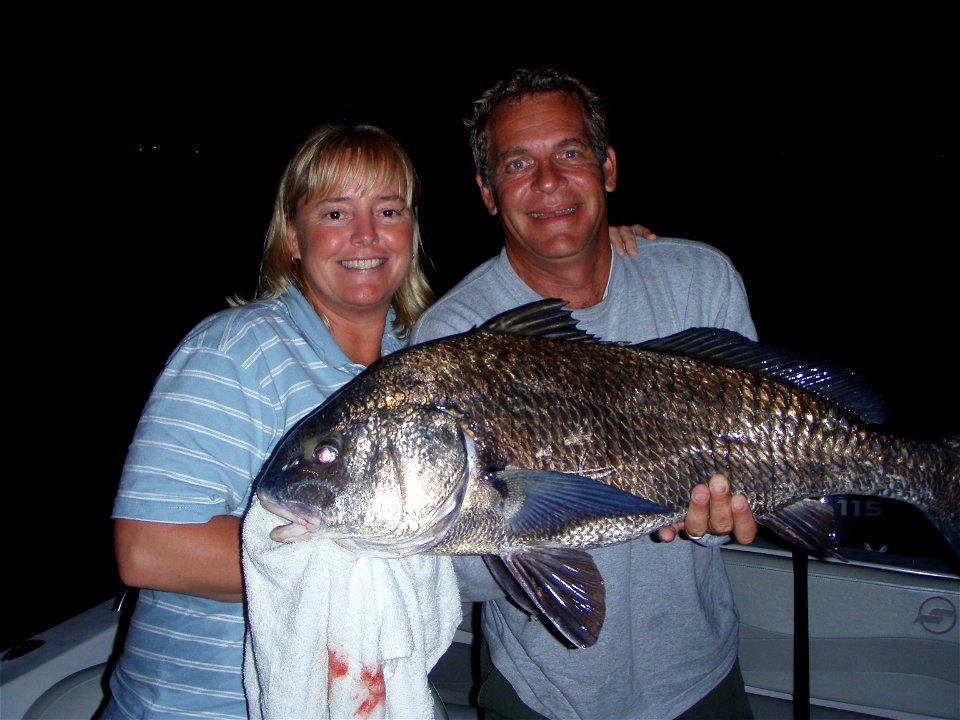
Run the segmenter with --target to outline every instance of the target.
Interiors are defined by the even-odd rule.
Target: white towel
[[[247,633],[244,664],[244,682],[250,717],[289,720],[295,718],[433,718],[435,706],[426,675],[451,643],[461,616],[459,595],[450,557],[425,554],[394,558],[364,556],[347,551],[332,542],[318,538],[278,544],[269,537],[270,530],[285,522],[254,502],[242,525],[242,554],[247,607]]]

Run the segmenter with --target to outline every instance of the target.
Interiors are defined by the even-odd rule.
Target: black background
[[[421,225],[438,294],[500,248],[501,232],[480,201],[462,122],[474,97],[520,63],[555,64],[581,77],[606,99],[620,182],[610,199],[613,223],[643,222],[659,234],[704,240],[728,254],[743,276],[760,338],[852,367],[886,397],[896,432],[929,436],[960,432],[955,346],[957,327],[955,93],[945,18],[932,15],[839,18],[813,13],[798,17],[698,18],[697,26],[555,18],[514,26],[496,37],[468,31],[398,33],[388,21],[351,25],[351,44],[329,45],[340,19],[301,27],[298,18],[286,18],[290,48],[266,48],[257,36],[214,48],[204,33],[107,36],[33,48],[36,59],[47,52],[48,69],[19,77],[15,118],[22,130],[7,135],[9,155],[26,161],[11,172],[11,237],[8,256],[8,427],[12,427],[4,544],[9,552],[2,648],[115,593],[109,514],[126,447],[150,388],[168,354],[196,321],[225,306],[227,295],[252,295],[276,182],[298,142],[319,122],[362,119],[383,126],[408,147],[422,179]]]

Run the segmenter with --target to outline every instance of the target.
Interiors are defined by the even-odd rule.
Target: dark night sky
[[[124,454],[147,394],[167,355],[188,329],[235,293],[251,295],[276,182],[291,151],[313,126],[325,121],[362,120],[380,124],[409,148],[422,180],[421,226],[440,293],[500,247],[500,230],[480,204],[462,122],[474,96],[521,62],[554,63],[580,76],[606,99],[621,180],[610,201],[613,222],[643,222],[660,234],[701,239],[727,252],[744,277],[760,338],[838,362],[858,371],[887,398],[896,431],[928,435],[960,432],[954,339],[957,323],[955,118],[950,101],[957,84],[948,69],[945,21],[931,16],[902,27],[892,16],[881,30],[817,25],[789,40],[775,29],[711,39],[644,28],[653,37],[630,50],[487,52],[465,56],[467,43],[419,44],[422,60],[390,52],[346,59],[344,71],[324,57],[257,67],[255,51],[216,54],[200,62],[167,43],[90,58],[81,70],[65,61],[68,92],[46,105],[43,82],[32,83],[32,104],[50,162],[33,162],[27,251],[32,279],[53,288],[50,307],[24,336],[31,351],[23,387],[31,391],[18,443],[27,464],[19,521],[5,524],[7,546],[27,549],[14,563],[25,591],[12,598],[15,635],[30,634],[113,593],[109,511]]]

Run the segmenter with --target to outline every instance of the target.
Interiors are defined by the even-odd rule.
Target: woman
[[[298,420],[378,358],[402,347],[416,319],[434,298],[424,273],[416,209],[418,185],[412,161],[396,140],[375,126],[321,126],[299,146],[281,178],[265,244],[256,301],[238,303],[199,322],[174,351],[151,392],[129,449],[114,506],[116,556],[121,580],[128,586],[141,588],[123,650],[110,680],[112,695],[102,717],[248,717],[242,681],[244,622],[240,551],[240,521],[250,501],[252,482],[274,445]],[[618,251],[633,238],[624,227],[616,232]]]
[[[422,267],[416,208],[417,181],[411,160],[396,140],[374,126],[351,127],[322,126],[303,143],[289,163],[280,184],[264,250],[257,300],[219,312],[199,323],[174,352],[152,391],[131,444],[114,507],[116,556],[122,581],[141,590],[123,652],[110,682],[113,697],[104,717],[183,716],[202,713],[223,718],[247,717],[241,677],[244,629],[239,535],[241,518],[249,503],[251,483],[273,445],[301,417],[380,356],[400,348],[412,324],[433,297]]]

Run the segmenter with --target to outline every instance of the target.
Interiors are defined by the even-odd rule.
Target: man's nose
[[[564,177],[560,169],[556,167],[552,160],[548,160],[538,164],[535,175],[534,182],[535,188],[544,193],[552,193],[563,184]]]

